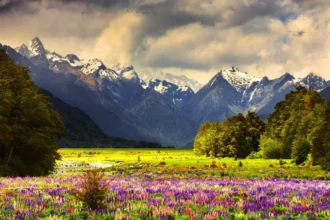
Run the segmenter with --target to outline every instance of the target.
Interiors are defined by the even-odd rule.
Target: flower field
[[[247,179],[237,178],[204,176],[189,172],[185,175],[175,174],[149,174],[136,172],[131,174],[109,174],[106,178],[110,181],[109,188],[109,193],[106,200],[107,209],[93,211],[83,208],[81,203],[76,200],[70,193],[73,188],[79,189],[81,185],[80,176],[76,175],[38,178],[0,178],[0,220],[15,219],[21,220],[30,219],[135,219],[274,219],[330,219],[330,181],[265,178]]]

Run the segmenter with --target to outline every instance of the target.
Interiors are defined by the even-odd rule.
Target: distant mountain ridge
[[[296,86],[302,86],[314,89],[320,91],[330,85],[330,82],[317,75],[312,73],[301,79],[296,79],[291,74],[287,73],[276,79],[271,80],[266,77],[258,78],[241,71],[235,67],[222,70],[218,73],[199,91],[196,94],[188,104],[182,108],[183,111],[199,123],[207,121],[223,120],[238,113],[244,113],[248,111],[254,111],[263,116],[271,114],[277,102],[282,101],[287,93],[294,90]]]

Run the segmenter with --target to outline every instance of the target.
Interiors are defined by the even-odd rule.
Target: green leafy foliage
[[[260,147],[263,157],[267,159],[280,159],[281,157],[281,147],[279,142],[278,141],[266,136],[262,135],[261,138],[260,143]]]
[[[302,163],[307,157],[313,137],[322,124],[322,116],[325,110],[325,101],[318,92],[309,90],[303,87],[297,87],[295,91],[293,91],[286,95],[285,100],[281,101],[275,106],[275,110],[268,119],[265,133],[260,145],[265,158],[274,158],[272,159],[284,158],[288,159],[291,158],[295,159],[296,163]]]
[[[64,128],[63,123],[58,113],[51,109],[51,105],[46,98],[34,85],[28,73],[28,70],[14,63],[4,51],[0,51],[0,146],[0,175],[20,176],[35,175],[33,176],[46,175],[53,171],[55,166],[55,160],[60,158],[57,152],[58,147],[55,139],[64,133]]]
[[[311,149],[311,145],[305,138],[301,137],[296,137],[294,142],[293,145],[292,154],[292,158],[295,161],[296,165],[299,165],[306,161],[308,157],[308,155]]]
[[[321,167],[325,170],[330,170],[330,102],[328,102],[325,113],[324,114],[322,118],[323,120],[322,126],[316,130],[315,135],[313,141],[313,146],[312,153],[313,163],[321,165]]]
[[[252,112],[248,112],[245,117],[241,114],[229,118],[222,123],[218,122],[213,123],[207,122],[201,126],[194,143],[194,151],[196,155],[204,155],[214,157],[230,157],[245,158],[253,151],[259,151],[259,146],[260,136],[265,128],[265,124],[256,114]]]

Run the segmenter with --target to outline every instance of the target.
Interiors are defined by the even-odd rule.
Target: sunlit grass
[[[221,175],[243,177],[249,178],[252,177],[271,177],[292,178],[315,179],[321,179],[328,178],[326,173],[321,170],[319,166],[312,166],[310,160],[299,166],[297,166],[290,160],[258,159],[250,159],[236,160],[233,158],[210,158],[203,156],[196,156],[192,149],[105,149],[63,149],[59,150],[63,160],[58,162],[61,164],[70,162],[75,163],[94,163],[114,165],[109,170],[125,169],[132,170],[131,166],[141,167],[142,171],[146,168],[148,172],[162,172],[170,169],[173,172],[181,172],[193,169],[210,173],[213,175]],[[241,160],[242,167],[238,167]],[[210,167],[212,163],[216,166]],[[75,171],[73,168],[71,171]]]

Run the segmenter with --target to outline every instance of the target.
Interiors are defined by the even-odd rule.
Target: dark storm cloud
[[[153,0],[0,0],[0,26],[5,27],[6,31],[0,34],[0,43],[6,43],[13,46],[17,46],[35,36],[41,37],[47,48],[62,53],[73,53],[90,58],[97,57],[111,65],[115,62],[122,60],[144,67],[163,68],[176,68],[199,71],[204,69],[221,68],[227,65],[243,65],[247,71],[252,70],[255,64],[260,63],[265,67],[259,71],[271,69],[275,72],[304,70],[295,67],[299,66],[306,67],[305,61],[300,54],[309,54],[326,57],[328,49],[327,37],[329,33],[329,15],[330,0]],[[329,62],[324,59],[314,66],[327,68]],[[322,71],[320,67],[314,69]],[[319,47],[318,43],[324,47]]]
[[[25,11],[25,13],[33,13],[35,10],[30,7],[28,7],[32,4],[39,3],[42,1],[40,0],[0,0],[0,14],[11,13],[19,11]]]
[[[257,17],[264,16],[280,16],[283,11],[283,7],[278,3],[281,1],[263,0],[246,5],[240,0],[234,0],[229,4],[217,13],[211,13],[203,8],[195,11],[185,8],[185,3],[197,8],[201,6],[202,1],[196,1],[191,4],[186,0],[167,0],[144,3],[140,0],[1,0],[5,3],[2,7],[0,3],[0,13],[12,13],[14,12],[29,13],[37,12],[41,5],[48,8],[60,8],[69,5],[71,6],[76,5],[80,6],[82,15],[94,13],[96,11],[101,11],[106,14],[121,11],[134,11],[142,14],[148,18],[145,27],[146,34],[153,36],[162,35],[168,30],[174,28],[197,22],[207,26],[214,26],[216,23],[223,22],[223,26],[226,27],[241,25]],[[221,15],[229,10],[235,15],[229,18],[227,18]],[[216,5],[218,1],[206,1],[202,3],[211,3]]]

